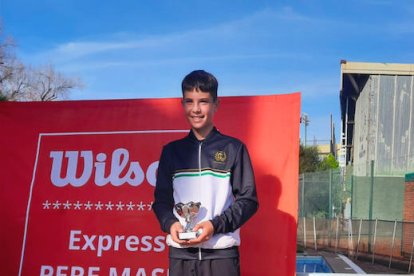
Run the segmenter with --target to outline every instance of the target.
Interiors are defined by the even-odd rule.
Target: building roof
[[[386,63],[380,63],[358,62],[350,62],[342,60],[341,63],[341,70],[342,74],[368,74],[373,75],[371,74],[392,75],[414,75],[414,64],[408,64]]]

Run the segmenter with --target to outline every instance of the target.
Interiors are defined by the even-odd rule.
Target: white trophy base
[[[184,232],[178,233],[178,236],[180,240],[188,240],[195,239],[202,233],[202,229],[200,229],[196,232]]]

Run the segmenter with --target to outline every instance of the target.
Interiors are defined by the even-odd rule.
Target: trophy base
[[[178,236],[180,240],[188,240],[195,239],[202,233],[202,229],[200,229],[196,232],[184,232],[178,233]]]

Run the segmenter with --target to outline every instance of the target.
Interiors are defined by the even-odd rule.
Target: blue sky
[[[180,83],[184,75],[195,69],[204,69],[216,75],[220,83],[220,94],[226,96],[280,94],[300,91],[302,95],[302,111],[308,114],[311,121],[308,127],[308,139],[329,140],[329,117],[333,114],[339,138],[340,118],[339,94],[340,82],[340,60],[372,62],[414,63],[414,1],[371,0],[327,1],[322,0],[294,1],[216,1],[120,0],[116,1],[76,0],[0,0],[0,15],[5,33],[14,37],[18,47],[17,54],[25,63],[35,65],[54,64],[56,69],[68,75],[81,78],[85,85],[84,89],[72,92],[70,99],[160,98],[180,96]]]

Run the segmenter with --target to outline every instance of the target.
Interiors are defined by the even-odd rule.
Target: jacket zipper
[[[199,170],[199,176],[201,176],[201,150],[203,142],[199,142],[198,156]]]
[[[199,177],[201,177],[202,170],[201,165],[201,150],[203,142],[199,142],[198,156],[199,170]],[[199,249],[199,258],[200,262],[202,260],[201,247],[197,248]]]

